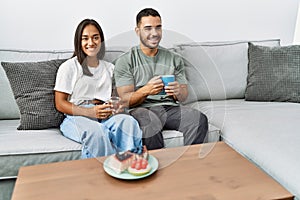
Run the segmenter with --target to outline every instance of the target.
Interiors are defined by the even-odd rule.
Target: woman
[[[89,19],[84,19],[78,26],[75,33],[74,43],[75,49],[73,56],[61,65],[57,73],[55,88],[55,103],[57,110],[65,114],[65,118],[60,127],[64,136],[82,144],[82,158],[87,158],[110,155],[119,151],[123,151],[135,149],[142,149],[142,133],[136,120],[129,115],[121,114],[112,115],[111,105],[103,103],[110,99],[112,90],[112,77],[114,66],[113,64],[102,60],[105,52],[104,35],[100,26],[95,20]]]

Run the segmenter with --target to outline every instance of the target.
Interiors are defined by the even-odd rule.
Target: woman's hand
[[[112,106],[109,104],[103,104],[101,105],[95,105],[93,108],[95,112],[95,118],[101,119],[105,119],[109,118],[112,114]]]

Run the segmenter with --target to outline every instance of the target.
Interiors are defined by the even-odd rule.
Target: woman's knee
[[[122,124],[134,125],[138,125],[138,123],[136,119],[132,116],[127,114],[116,114],[118,115],[114,115],[111,120],[115,122],[115,123]]]
[[[129,120],[134,120],[134,119],[131,115],[125,114],[120,113],[120,114],[113,115],[114,118],[122,119]]]
[[[87,125],[86,130],[84,131],[86,135],[86,137],[100,138],[105,137],[106,134],[105,133],[103,125],[100,123],[89,123],[91,124]]]

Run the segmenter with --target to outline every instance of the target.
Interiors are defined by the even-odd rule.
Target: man
[[[203,143],[208,128],[207,117],[199,111],[185,106],[180,106],[179,102],[183,102],[188,97],[187,81],[185,75],[184,64],[182,58],[159,45],[162,35],[162,27],[161,18],[158,12],[151,8],[147,8],[140,11],[136,18],[136,26],[135,30],[140,39],[140,45],[132,48],[129,52],[125,53],[116,60],[115,65],[114,76],[118,94],[128,105],[130,114],[137,119],[143,131],[143,143],[150,149],[164,148],[164,144],[162,134],[162,130],[177,130],[183,133],[184,137],[184,145]],[[163,75],[175,75],[175,81],[170,83],[165,87],[160,77]]]

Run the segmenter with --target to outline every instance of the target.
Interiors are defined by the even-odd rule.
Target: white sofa
[[[53,107],[53,96],[48,95],[53,93],[52,88],[45,88],[49,83],[49,75],[53,74],[52,66],[38,63],[39,61],[46,62],[57,59],[64,59],[69,58],[72,54],[72,50],[54,51],[36,51],[0,49],[0,62],[8,62],[13,65],[7,66],[11,71],[7,72],[1,64],[0,69],[0,92],[1,96],[0,103],[0,194],[0,200],[5,200],[10,199],[18,172],[19,167],[23,166],[39,164],[69,160],[80,159],[81,153],[81,145],[64,137],[57,127],[50,127],[50,124],[57,126],[59,120],[49,119],[62,117],[56,113],[52,113]],[[183,140],[182,133],[176,131],[166,130],[163,134],[166,147],[173,147],[183,145]],[[118,56],[129,48],[123,47],[108,47],[104,59],[111,62]],[[215,141],[219,139],[219,129],[211,125],[206,141]],[[21,88],[16,95],[16,101],[12,90],[13,86]],[[53,84],[54,76],[51,76],[51,84]],[[8,78],[9,77],[16,82],[11,83]],[[27,121],[32,118],[35,122]],[[26,130],[17,130],[18,127]],[[47,67],[47,69],[40,69],[43,67]],[[33,89],[38,86],[42,88]],[[41,98],[46,100],[42,102]],[[28,100],[27,96],[31,96]]]
[[[280,46],[280,39],[272,39],[261,41],[252,41],[253,45],[248,45],[248,41],[240,41],[197,43],[192,43],[179,45],[174,49],[186,59],[186,68],[187,76],[191,86],[189,91],[192,91],[186,104],[203,112],[208,116],[210,124],[220,128],[222,140],[234,149],[272,177],[295,196],[295,199],[300,199],[300,162],[299,158],[300,148],[300,46]]]
[[[250,101],[246,100],[249,79],[248,74],[248,41],[230,41],[224,42],[191,43],[176,45],[172,49],[185,59],[187,77],[190,84],[189,89],[189,97],[184,104],[200,110],[208,116],[209,122],[209,131],[207,141],[212,142],[218,141],[220,133],[223,140],[232,147],[271,176],[297,197],[300,198],[300,174],[296,171],[300,166],[297,156],[300,152],[300,147],[296,145],[300,138],[298,127],[300,116],[300,104],[289,102]],[[80,145],[63,137],[57,128],[50,128],[42,130],[16,130],[20,122],[20,111],[14,99],[10,85],[2,66],[0,72],[0,93],[5,95],[1,97],[0,102],[2,106],[0,110],[0,178],[0,199],[9,199],[20,166],[76,159],[80,159]],[[40,61],[65,58],[71,57],[71,51],[32,51],[0,50],[0,61],[20,62],[29,61]],[[182,145],[182,134],[174,131],[165,131],[164,136],[167,147]],[[108,47],[105,59],[111,61],[128,49],[123,48]],[[280,46],[280,39],[273,39],[261,41],[251,41],[255,44],[274,46]]]

